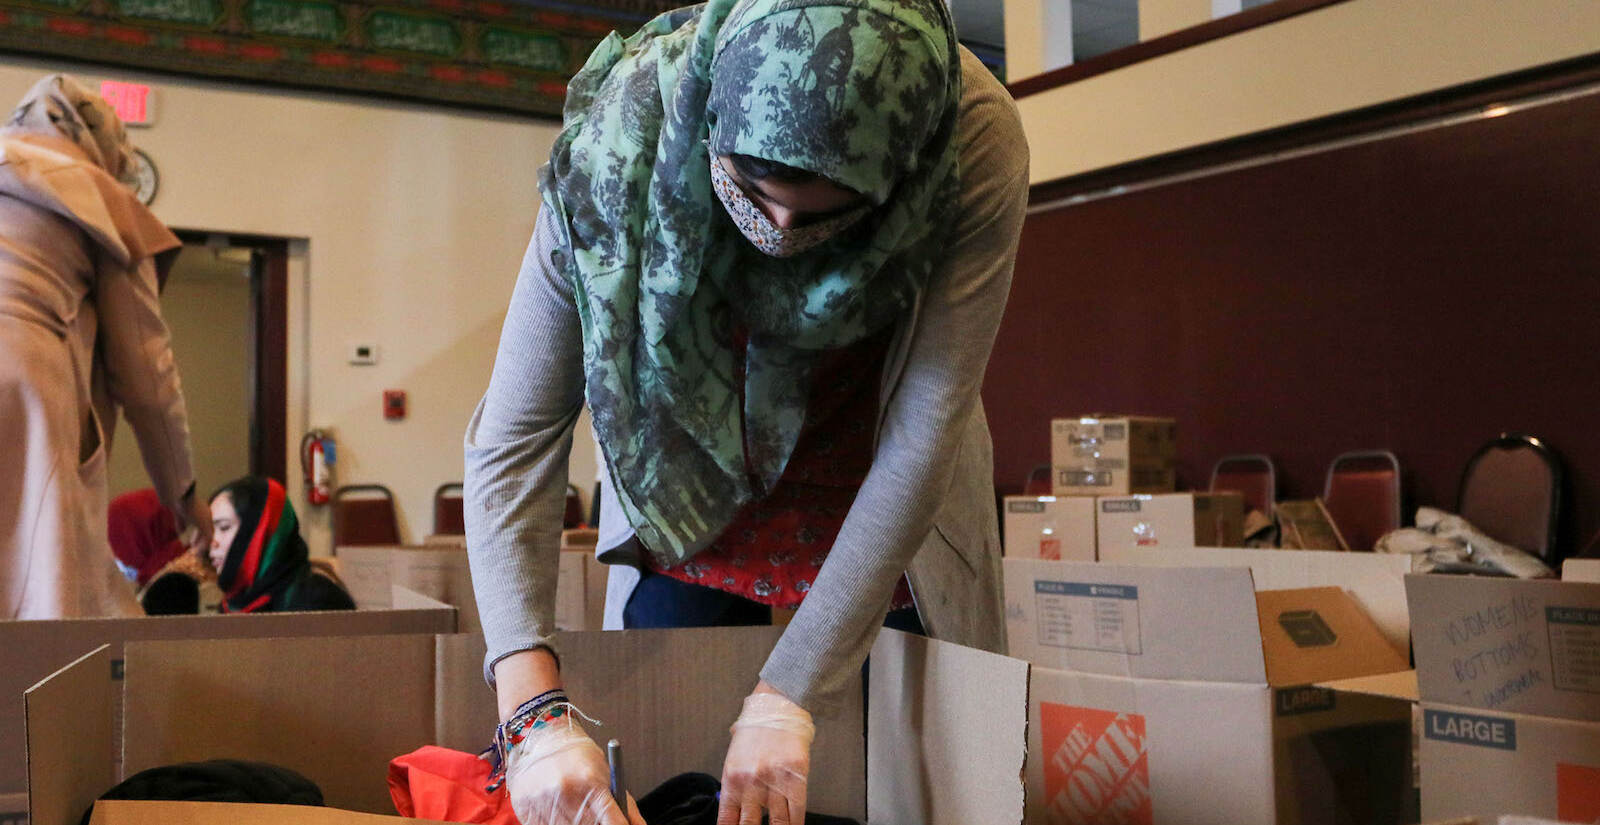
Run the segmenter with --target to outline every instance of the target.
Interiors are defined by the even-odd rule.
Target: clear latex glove
[[[803,825],[805,814],[810,748],[815,732],[810,713],[778,693],[756,692],[745,699],[741,715],[732,727],[732,740],[724,763],[717,825],[760,825],[763,809],[769,813],[771,825]]]
[[[645,825],[630,795],[628,817],[620,811],[609,791],[609,768],[602,750],[569,715],[563,721],[532,731],[508,755],[506,787],[518,820],[524,825]]]

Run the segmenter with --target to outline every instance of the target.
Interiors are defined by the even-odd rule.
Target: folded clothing
[[[287,768],[265,763],[223,759],[156,767],[135,774],[98,797],[103,800],[146,800],[230,802],[321,806],[325,804],[320,788],[304,776]],[[80,825],[88,825],[93,805],[81,815]]]

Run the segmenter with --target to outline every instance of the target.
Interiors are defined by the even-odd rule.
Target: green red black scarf
[[[239,518],[239,526],[219,575],[219,585],[225,594],[223,612],[263,612],[284,609],[310,572],[308,548],[298,531],[298,520],[284,489],[277,481],[259,477],[248,477],[227,485],[218,494],[228,493]]]

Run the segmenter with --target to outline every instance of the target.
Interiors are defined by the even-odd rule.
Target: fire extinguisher
[[[311,430],[303,437],[300,452],[305,487],[309,503],[316,505],[328,504],[331,495],[336,457],[335,441],[332,436],[322,430]]]

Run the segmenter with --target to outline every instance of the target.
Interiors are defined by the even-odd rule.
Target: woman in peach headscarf
[[[70,77],[55,74],[36,83],[0,129],[0,461],[0,620],[139,614],[131,586],[117,571],[107,540],[106,441],[116,403],[124,408],[157,493],[196,547],[209,543],[211,524],[206,502],[196,502],[185,406],[165,324],[158,310],[158,272],[181,243],[119,180],[131,169],[132,151],[122,124],[105,102]],[[101,379],[109,397],[97,397],[93,379]]]

